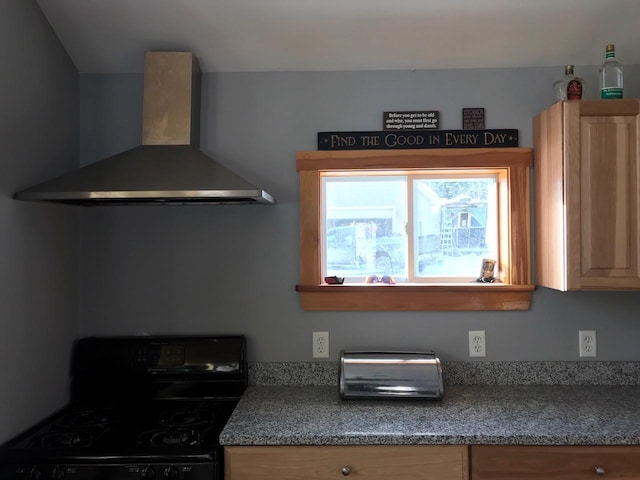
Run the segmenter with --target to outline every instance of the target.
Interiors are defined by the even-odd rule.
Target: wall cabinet
[[[257,480],[268,479],[291,480],[298,479],[313,480],[348,479],[373,480],[403,479],[422,480],[468,480],[468,447],[453,445],[426,445],[376,446],[231,446],[224,448],[225,480]]]
[[[640,478],[640,446],[494,446],[472,446],[471,450],[472,466],[472,480],[521,480],[541,478],[563,480],[593,480],[599,478]]]
[[[559,290],[640,290],[640,100],[588,100],[558,102],[534,118],[533,126],[534,158],[535,261],[536,284]]]

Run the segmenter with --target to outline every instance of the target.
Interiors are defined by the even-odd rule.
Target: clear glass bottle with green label
[[[600,83],[601,99],[619,99],[623,98],[623,66],[615,59],[615,48],[614,44],[608,44],[606,47],[606,57],[604,62],[600,67],[599,71]]]

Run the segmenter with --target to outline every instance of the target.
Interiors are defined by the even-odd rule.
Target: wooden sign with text
[[[448,130],[404,133],[406,132],[371,131],[351,132],[317,132],[318,150],[356,150],[379,149],[423,149],[446,148],[491,148],[518,147],[518,129],[492,129],[490,130]]]

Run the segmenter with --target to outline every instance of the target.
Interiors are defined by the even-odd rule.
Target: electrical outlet
[[[329,332],[313,332],[313,358],[329,358]]]
[[[596,333],[595,329],[590,331],[579,331],[579,357],[597,357],[597,350]]]
[[[486,357],[486,352],[485,331],[469,331],[469,357]]]

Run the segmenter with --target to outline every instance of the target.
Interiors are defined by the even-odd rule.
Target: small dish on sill
[[[343,284],[345,279],[344,277],[332,276],[326,276],[325,278],[324,276],[324,280],[327,284],[334,285],[339,285]]]

